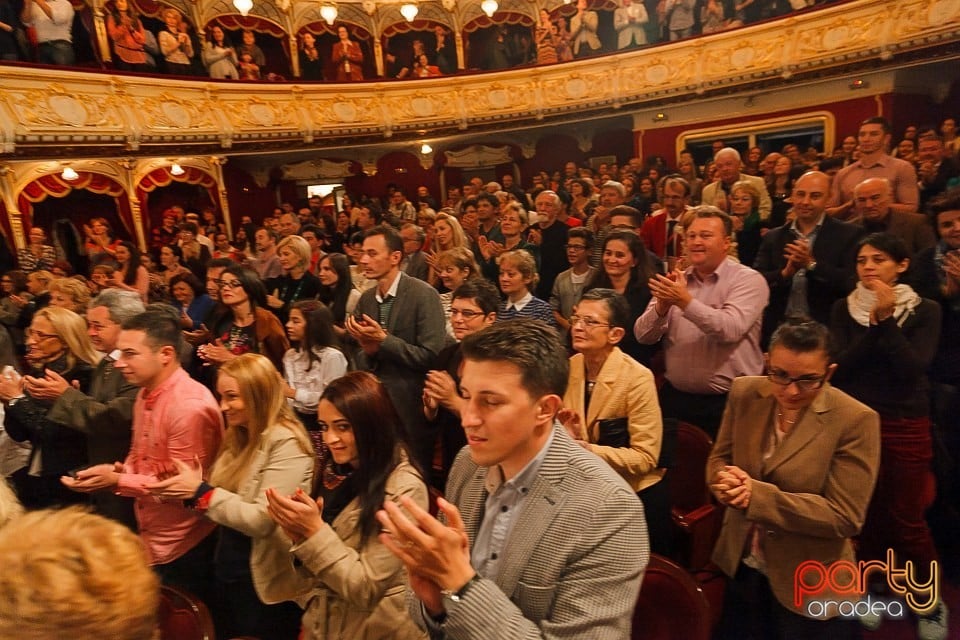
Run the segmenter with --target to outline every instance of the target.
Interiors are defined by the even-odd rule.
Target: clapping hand
[[[322,515],[323,499],[318,497],[315,501],[299,487],[294,494],[288,497],[281,494],[274,488],[268,488],[265,493],[267,500],[267,513],[294,543],[300,543],[311,537],[321,529],[323,525]]]
[[[748,474],[737,466],[727,465],[717,473],[710,485],[710,489],[719,502],[733,508],[743,510],[748,508],[752,494],[752,479]]]
[[[191,464],[177,459],[172,460],[177,472],[170,476],[149,484],[145,487],[150,493],[160,498],[177,499],[192,499],[203,481],[203,470],[199,457],[195,456]]]

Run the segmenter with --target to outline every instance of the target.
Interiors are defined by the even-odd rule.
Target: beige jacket
[[[374,536],[362,546],[359,525],[360,508],[359,499],[354,499],[336,518],[331,526],[327,525],[306,541],[293,547],[292,552],[303,564],[301,575],[312,579],[314,585],[303,621],[304,640],[373,640],[378,639],[409,640],[426,638],[426,634],[417,628],[407,613],[405,597],[406,576],[402,563]],[[427,489],[421,477],[409,463],[402,461],[387,480],[385,500],[395,500],[405,494],[426,510],[428,502]]]
[[[309,492],[312,485],[314,455],[303,452],[292,432],[285,428],[274,426],[262,435],[260,445],[248,476],[235,494],[219,487],[214,490],[206,515],[210,520],[238,531],[253,538],[250,561],[253,583],[258,595],[263,602],[271,604],[294,599],[309,589],[309,585],[301,580],[295,571],[289,551],[291,541],[267,514],[265,489],[274,488],[284,495],[290,495],[299,487]]]

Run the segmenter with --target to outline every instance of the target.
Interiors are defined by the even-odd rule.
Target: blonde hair
[[[468,247],[469,245],[465,234],[459,220],[454,215],[443,213],[438,213],[434,222],[434,230],[433,251],[437,252],[445,250],[440,247],[436,237],[436,228],[439,223],[443,222],[452,228],[451,248],[462,247]]]
[[[313,458],[313,447],[304,427],[296,417],[286,400],[282,388],[283,382],[271,361],[263,355],[248,353],[227,362],[220,367],[219,374],[228,376],[236,380],[249,419],[246,425],[227,429],[210,476],[210,483],[236,493],[249,472],[249,468],[259,448],[263,434],[274,428],[285,428],[293,433],[303,453]]]
[[[529,279],[528,290],[532,291],[536,286],[539,280],[539,276],[535,259],[531,253],[523,249],[517,249],[513,250],[505,251],[498,258],[497,263],[502,271],[505,263],[514,266],[521,274],[525,279]]]
[[[516,213],[520,221],[524,227],[529,226],[529,215],[525,208],[519,202],[513,202],[506,205],[505,206],[501,213],[501,219],[503,214],[512,211]]]
[[[466,279],[472,279],[481,275],[480,269],[471,250],[465,247],[456,247],[448,250],[443,251],[436,255],[436,262],[438,270],[446,266],[453,266],[461,270],[465,269],[469,270],[469,274]]]
[[[305,267],[311,263],[312,251],[307,241],[300,236],[292,235],[281,239],[277,245],[276,250],[278,254],[282,248],[287,248],[293,253],[298,256],[298,266]]]
[[[6,481],[7,480],[0,474],[0,528],[1,528],[15,518],[21,515],[24,510],[17,497]]]
[[[80,281],[73,277],[67,278],[57,278],[51,281],[48,286],[49,293],[60,293],[69,297],[73,302],[73,311],[79,313],[85,309],[90,300],[90,292],[85,283]]]
[[[78,314],[67,309],[47,306],[35,313],[34,318],[42,317],[48,320],[54,328],[57,335],[67,347],[67,358],[68,366],[72,369],[78,359],[94,367],[102,357],[94,349],[88,337],[86,321]]]
[[[22,640],[47,640],[51,638],[69,638],[73,640],[149,640],[155,636],[159,603],[159,579],[150,566],[146,550],[139,537],[121,524],[76,507],[66,509],[33,511],[16,518],[0,530],[0,594],[0,637]]]
[[[41,281],[48,286],[51,281],[57,277],[49,271],[45,270],[38,270],[27,275],[33,275],[36,279]]]
[[[751,197],[751,212],[757,211],[759,207],[761,196],[759,191],[755,185],[745,180],[741,180],[733,184],[730,189],[730,193],[731,197],[736,191],[743,191]]]

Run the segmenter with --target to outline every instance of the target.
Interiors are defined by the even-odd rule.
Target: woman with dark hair
[[[259,353],[268,357],[279,372],[283,370],[283,357],[289,346],[283,327],[275,315],[266,309],[266,290],[257,273],[248,267],[234,266],[224,270],[220,277],[221,302],[229,308],[231,313],[227,316],[222,327],[213,328],[214,342],[199,346],[196,353],[203,360],[214,365],[220,365],[245,353]]]
[[[217,79],[239,79],[237,67],[238,59],[236,50],[225,33],[222,27],[214,24],[209,31],[201,52],[201,57],[210,77]]]
[[[0,323],[8,329],[14,343],[19,349],[23,344],[23,330],[18,321],[24,305],[32,299],[32,295],[27,290],[27,273],[21,270],[12,270],[3,274],[0,280],[0,316]]]
[[[912,561],[920,580],[928,580],[931,564],[939,558],[924,515],[935,497],[935,482],[931,467],[932,455],[929,384],[927,371],[937,351],[941,325],[940,307],[934,301],[922,298],[908,285],[899,281],[910,265],[910,254],[902,240],[889,233],[874,233],[860,240],[857,257],[858,286],[850,295],[834,304],[831,317],[831,335],[837,349],[837,367],[833,384],[881,414],[881,462],[877,484],[861,536],[860,555],[865,560],[884,559],[889,548],[895,552],[898,562]],[[944,613],[942,601],[932,612],[919,618],[921,628]],[[880,624],[879,615],[866,620],[861,616],[865,624]]]
[[[631,324],[646,310],[652,296],[647,283],[655,273],[653,264],[639,235],[630,229],[614,228],[609,232],[604,240],[601,256],[601,267],[584,286],[584,292],[598,288],[611,289],[625,297],[630,307]],[[619,345],[620,349],[645,366],[649,367],[651,358],[658,348],[657,345],[643,345],[637,341],[633,331],[627,331]]]
[[[333,315],[336,335],[342,339],[345,334],[344,325],[346,316],[352,314],[362,293],[354,287],[351,276],[349,259],[345,255],[337,253],[331,253],[320,258],[317,269],[321,285],[318,299],[329,307]]]
[[[589,208],[597,201],[593,192],[593,187],[589,181],[581,178],[575,178],[570,181],[569,191],[572,198],[569,208],[569,214],[583,221],[589,216]]]
[[[302,80],[323,81],[323,68],[324,62],[316,45],[316,38],[312,32],[304,31],[300,37],[299,60],[300,72],[300,76]]]
[[[781,156],[774,165],[772,174],[767,180],[767,189],[772,202],[770,217],[765,222],[766,227],[775,228],[786,223],[786,219],[792,205],[787,201],[792,191],[794,179],[790,176],[793,166],[789,157]]]
[[[404,438],[403,426],[382,384],[369,372],[352,372],[328,384],[318,403],[318,423],[330,455],[325,468],[317,470],[317,500],[298,489],[291,497],[275,490],[267,490],[268,512],[295,544],[291,551],[314,582],[303,620],[303,639],[312,640],[327,638],[389,638],[401,640],[426,638],[406,613],[405,578],[402,562],[388,551],[378,537],[381,527],[375,515],[386,500],[397,502],[405,495],[426,510],[429,496],[421,474],[412,463]],[[346,477],[338,483],[327,481],[339,475]]]
[[[178,275],[171,279],[170,290],[172,296],[180,306],[180,319],[182,328],[189,331],[198,330],[209,312],[216,303],[206,292],[205,285],[191,273],[187,273]]]
[[[113,5],[107,16],[107,33],[113,44],[113,51],[115,56],[114,63],[118,69],[129,71],[147,71],[147,59],[144,45],[146,38],[144,27],[136,12],[128,0],[114,0]]]
[[[293,347],[286,352],[283,359],[286,384],[284,394],[315,442],[315,448],[319,451],[320,442],[316,410],[320,395],[330,382],[346,373],[348,364],[346,358],[339,348],[339,341],[334,331],[333,314],[327,306],[317,300],[308,300],[295,303],[291,309],[286,327],[288,337]]]
[[[216,551],[212,559],[215,578],[211,607],[219,638],[254,634],[258,637],[291,640],[297,637],[301,609],[292,602],[302,589],[288,551],[290,543],[268,514],[266,491],[276,491],[284,495],[309,489],[313,479],[314,462],[311,441],[283,398],[282,383],[268,359],[256,354],[245,354],[225,363],[218,372],[216,388],[227,427],[218,453],[206,480],[199,464],[193,461],[173,460],[178,473],[146,487],[160,499],[178,499],[219,525]]]
[[[91,265],[97,263],[102,260],[102,256],[105,254],[111,257],[115,255],[117,245],[120,244],[118,240],[114,239],[113,233],[109,223],[105,218],[97,217],[90,220],[89,225],[84,225],[84,229],[86,237],[84,247]]]
[[[148,271],[141,264],[139,249],[132,243],[128,241],[122,241],[117,246],[114,253],[118,267],[114,274],[114,286],[125,290],[137,292],[146,303],[150,284]]]

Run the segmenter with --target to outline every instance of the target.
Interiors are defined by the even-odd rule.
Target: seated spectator
[[[532,293],[539,279],[535,258],[527,251],[521,249],[503,252],[498,259],[500,289],[505,298],[497,315],[497,320],[502,321],[517,318],[524,318],[540,320],[552,327],[557,327],[550,304],[536,297]]]
[[[226,35],[222,27],[214,24],[209,31],[201,53],[202,60],[210,77],[217,79],[240,79],[237,68],[239,61],[237,52]]]
[[[114,0],[112,9],[107,16],[107,33],[113,45],[114,65],[120,70],[144,72],[148,70],[144,45],[146,41],[145,30],[141,21],[134,8],[130,6],[129,0]]]
[[[430,64],[427,54],[421,53],[417,58],[414,64],[412,75],[418,78],[423,78],[438,77],[442,75],[438,67]]]
[[[56,278],[49,283],[50,301],[50,307],[57,307],[69,310],[81,316],[85,314],[87,306],[90,300],[90,291],[81,277],[81,279],[71,278]]]
[[[239,58],[238,67],[240,80],[256,81],[261,79],[261,68],[253,60],[253,55],[248,52],[239,53]]]
[[[0,602],[0,637],[28,640],[46,640],[52,638],[70,638],[74,640],[150,640],[156,637],[159,602],[159,580],[149,565],[146,552],[138,537],[120,524],[77,508],[56,511],[48,510],[24,514],[0,529],[0,590],[6,595]]]
[[[162,11],[161,15],[165,26],[158,33],[157,38],[165,63],[167,73],[178,75],[191,75],[191,60],[194,56],[193,44],[185,26],[181,13],[176,8],[168,7]]]
[[[381,525],[376,516],[384,503],[397,503],[403,497],[426,509],[429,497],[421,474],[414,466],[404,440],[404,428],[382,384],[369,372],[352,372],[328,384],[318,402],[318,422],[327,451],[325,467],[317,470],[317,500],[301,488],[292,494],[279,490],[267,489],[268,513],[294,544],[291,551],[301,566],[299,574],[313,584],[303,621],[303,638],[311,640],[341,636],[347,638],[388,637],[400,640],[412,640],[424,637],[407,614],[404,586],[407,580],[402,562],[387,551],[380,537]],[[335,484],[329,481],[340,474],[348,479]]]
[[[116,271],[115,266],[108,264],[100,264],[93,267],[90,273],[90,280],[87,282],[93,296],[108,288],[114,287],[114,275]]]
[[[224,364],[219,371],[216,385],[227,428],[207,481],[198,462],[173,460],[178,474],[148,485],[149,492],[160,499],[180,500],[219,525],[217,551],[213,558],[215,586],[211,609],[219,636],[227,638],[253,634],[262,638],[295,638],[299,627],[300,609],[292,600],[300,592],[293,563],[288,553],[289,541],[270,517],[265,494],[269,490],[285,496],[310,490],[313,478],[313,449],[306,432],[286,403],[282,390],[283,382],[268,358],[255,354],[245,354]]]
[[[43,228],[35,226],[30,229],[27,246],[19,250],[17,254],[17,263],[20,270],[27,272],[39,270],[51,270],[57,260],[57,252],[53,246],[46,244],[47,237]]]

